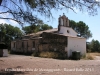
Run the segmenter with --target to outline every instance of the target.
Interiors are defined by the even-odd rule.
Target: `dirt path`
[[[95,60],[100,60],[100,56],[95,56]]]
[[[11,55],[8,57],[0,57],[0,75],[100,75],[100,63],[99,59],[95,60],[80,60],[76,61],[72,60],[63,60],[51,59],[45,58],[33,57],[29,56],[17,55]]]

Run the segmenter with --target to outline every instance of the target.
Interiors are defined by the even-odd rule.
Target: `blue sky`
[[[63,15],[64,12],[66,16],[71,20],[77,21],[75,22],[81,21],[85,22],[89,27],[89,28],[92,33],[93,37],[88,40],[89,41],[93,40],[91,39],[98,40],[100,43],[100,37],[99,39],[100,35],[100,32],[99,34],[100,30],[100,10],[98,11],[98,15],[92,16],[88,15],[87,12],[85,12],[83,13],[76,9],[73,9],[77,12],[75,13],[71,10],[70,10],[67,12],[64,8],[63,10],[59,10],[59,11],[52,10],[52,14],[54,18],[48,18],[50,19],[46,18],[38,13],[38,14],[35,13],[38,17],[44,21],[44,23],[45,23],[52,26],[53,28],[57,28],[58,24],[58,21],[59,15]],[[19,25],[15,22],[10,20],[9,22],[5,20],[0,19],[0,23],[10,23],[10,24],[15,26],[22,27]],[[10,14],[6,14],[5,17],[9,15]]]
[[[59,15],[63,15],[64,12],[66,16],[71,20],[73,20],[77,22],[80,21],[82,21],[86,23],[87,26],[88,24],[90,31],[91,31],[93,36],[91,36],[93,37],[87,40],[89,41],[93,40],[91,39],[98,40],[100,43],[100,32],[99,34],[100,30],[100,10],[98,10],[98,15],[92,16],[88,15],[88,13],[87,12],[83,12],[83,13],[76,9],[75,8],[76,13],[75,13],[71,10],[68,11],[68,12],[65,10],[54,11],[54,9],[52,12],[54,19],[49,19],[44,17],[40,15],[37,16],[42,19],[43,19],[44,22],[54,27],[55,28],[57,28],[58,24],[58,19]]]

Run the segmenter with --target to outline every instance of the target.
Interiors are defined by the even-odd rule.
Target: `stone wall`
[[[22,41],[23,40],[20,40],[16,41],[16,52],[23,52]]]
[[[16,43],[16,52],[23,52],[24,53],[38,51],[36,52],[41,51],[39,52],[44,51],[54,51],[62,53],[65,53],[65,47],[67,47],[67,37],[62,35],[55,34],[51,33],[47,33],[45,31],[42,35],[42,38],[36,38],[24,40],[17,40]],[[33,43],[34,41],[35,45],[33,47]]]
[[[54,51],[60,52],[61,53],[65,53],[65,47],[67,47],[67,37],[62,35],[55,34],[51,33],[47,33],[45,31],[42,35],[43,39],[42,40],[41,46],[42,44],[41,49],[41,50]]]

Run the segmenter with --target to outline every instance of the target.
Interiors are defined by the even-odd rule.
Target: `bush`
[[[38,55],[41,57],[48,58],[61,59],[65,59],[66,57],[65,58],[64,54],[57,52],[42,52]]]
[[[92,55],[88,55],[87,54],[86,59],[93,60],[94,60],[94,57]]]
[[[39,57],[39,54],[41,53],[37,52],[33,52],[32,56],[37,57]]]
[[[89,49],[86,50],[88,51],[86,52],[91,53],[91,50]]]
[[[87,58],[86,57],[86,55],[81,55],[81,59]]]
[[[87,55],[82,56],[82,59],[89,60],[94,60],[94,56],[89,53],[85,54]]]
[[[41,57],[48,58],[54,58],[58,57],[58,54],[54,52],[41,52],[39,56]]]

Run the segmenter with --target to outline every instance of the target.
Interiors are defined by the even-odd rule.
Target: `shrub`
[[[90,53],[85,54],[87,55],[82,56],[82,59],[89,60],[94,60],[93,54],[92,56]]]
[[[37,57],[39,57],[39,54],[41,53],[37,52],[33,52],[32,56]]]
[[[56,58],[58,55],[56,53],[52,52],[41,52],[39,56],[41,57],[48,58]]]
[[[41,57],[48,58],[61,59],[65,59],[65,58],[64,54],[57,52],[42,52],[38,55]]]
[[[81,55],[81,59],[87,58],[86,57],[86,55]]]
[[[91,50],[89,49],[86,50],[88,51],[86,52],[91,53]]]
[[[94,60],[94,57],[93,56],[89,54],[89,55],[86,56],[86,59],[93,60]]]

